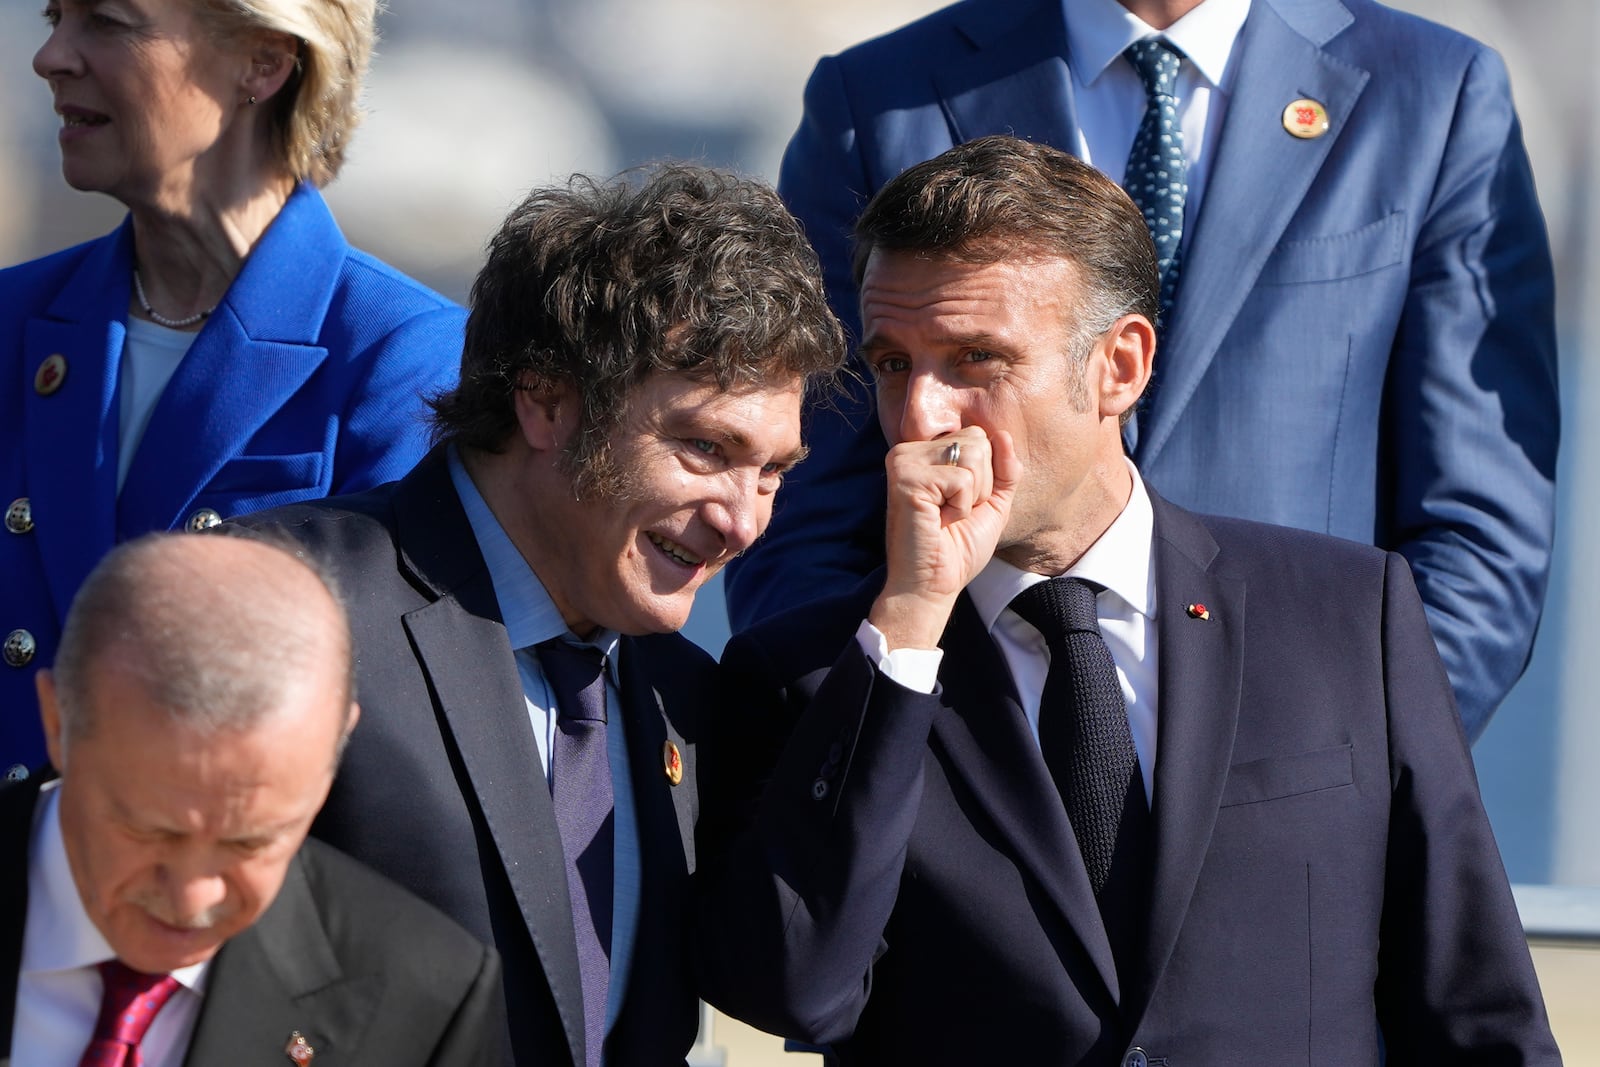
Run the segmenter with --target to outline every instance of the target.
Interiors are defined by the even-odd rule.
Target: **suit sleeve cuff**
[[[937,648],[929,650],[905,648],[889,649],[885,635],[868,621],[864,619],[856,633],[856,639],[865,655],[885,677],[909,690],[931,695],[936,689],[938,670],[942,661],[942,650]]]

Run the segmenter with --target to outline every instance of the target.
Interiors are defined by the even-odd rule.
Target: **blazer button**
[[[8,634],[0,651],[6,664],[14,668],[26,667],[33,659],[37,650],[36,640],[28,630],[18,628]]]
[[[20,535],[28,533],[33,530],[34,524],[31,509],[31,503],[29,497],[20,497],[10,503],[5,515],[5,526],[9,532]]]
[[[1149,1067],[1150,1062],[1146,1053],[1142,1048],[1134,1047],[1126,1053],[1122,1061],[1122,1067]]]
[[[183,526],[187,532],[195,533],[203,531],[219,525],[222,521],[220,514],[212,508],[206,507],[197,510],[190,515]]]
[[[811,792],[814,799],[819,801],[825,799],[829,791],[829,784],[824,778],[817,778],[812,785]]]
[[[4,777],[4,781],[13,782],[26,780],[29,776],[29,770],[24,764],[14,764],[6,770]]]

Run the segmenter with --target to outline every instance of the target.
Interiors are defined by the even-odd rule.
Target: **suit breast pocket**
[[[1383,218],[1355,230],[1331,235],[1281,241],[1268,259],[1258,280],[1259,285],[1284,285],[1337,280],[1374,272],[1400,263],[1405,255],[1406,216],[1404,211],[1396,211]]]
[[[193,507],[210,507],[226,518],[285,504],[323,497],[328,492],[322,481],[329,461],[323,453],[235,456],[225,464],[194,499]]]
[[[231,457],[208,483],[209,491],[223,494],[246,493],[264,493],[295,489],[307,489],[319,486],[326,458],[321,452],[281,455],[246,455]]]
[[[1350,785],[1354,782],[1352,749],[1349,743],[1287,756],[1266,758],[1231,766],[1219,806],[1224,807],[1257,803]]]

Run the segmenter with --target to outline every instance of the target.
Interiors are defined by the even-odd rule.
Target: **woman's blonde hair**
[[[285,33],[299,41],[296,65],[284,87],[271,101],[273,147],[291,176],[323,187],[339,173],[352,133],[362,119],[359,98],[376,37],[377,0],[195,0],[202,19],[220,40],[241,42],[257,31]]]

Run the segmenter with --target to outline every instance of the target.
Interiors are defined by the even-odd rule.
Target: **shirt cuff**
[[[909,690],[931,695],[936,689],[938,672],[942,660],[942,649],[937,648],[929,650],[909,648],[889,649],[884,634],[868,621],[864,619],[856,633],[856,638],[863,652],[885,677]]]

